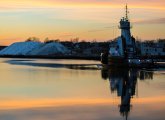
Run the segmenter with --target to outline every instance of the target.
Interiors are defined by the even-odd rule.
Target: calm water
[[[165,70],[156,70],[118,69],[108,69],[99,67],[100,63],[95,61],[75,60],[46,60],[4,59],[0,59],[0,108],[0,120],[53,120],[51,119],[60,120],[121,120],[125,119],[134,120],[165,120]]]

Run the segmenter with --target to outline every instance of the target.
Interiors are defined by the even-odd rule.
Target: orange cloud
[[[122,4],[127,4],[121,0],[113,0],[109,1],[99,0],[86,0],[88,1],[80,0],[46,0],[39,0],[41,1],[33,0],[6,0],[4,1],[0,1],[1,10],[2,9],[8,8],[6,9],[15,8],[41,8],[46,7],[44,8],[65,7],[92,7],[115,8],[120,8],[124,5]],[[137,0],[133,1],[131,0],[129,0],[127,1],[130,8],[141,8],[158,9],[165,9],[165,2],[162,0],[153,0],[149,2],[147,1],[141,1]]]

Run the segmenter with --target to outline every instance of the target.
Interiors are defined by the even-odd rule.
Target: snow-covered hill
[[[64,46],[60,43],[54,42],[50,42],[52,43],[45,43],[45,45],[39,49],[36,49],[30,52],[29,54],[32,55],[46,55],[61,54],[65,54],[69,53],[69,50]]]
[[[4,49],[0,51],[0,55],[26,55],[30,52],[36,49],[40,49],[43,45],[44,44],[40,42],[36,42],[31,41],[27,42],[20,42],[14,43],[8,47],[7,47]]]
[[[55,42],[47,43],[36,42],[32,41],[27,41],[29,42],[20,42],[14,43],[8,47],[0,51],[0,55],[46,55],[61,54],[65,54],[69,53],[70,50],[69,50],[64,46],[60,43]]]

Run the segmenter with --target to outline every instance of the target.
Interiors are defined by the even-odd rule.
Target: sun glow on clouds
[[[7,45],[12,43],[16,41],[21,41],[27,39],[28,37],[35,36],[41,38],[42,40],[47,37],[54,39],[68,40],[73,37],[80,37],[80,39],[93,40],[93,39],[102,40],[108,40],[118,36],[120,31],[115,29],[116,32],[115,36],[112,29],[105,29],[105,27],[118,26],[119,19],[124,15],[124,6],[127,1],[130,11],[130,15],[131,21],[135,22],[142,21],[144,23],[143,26],[144,35],[141,34],[139,29],[134,28],[135,35],[145,39],[152,39],[164,37],[164,33],[165,29],[164,25],[164,21],[165,7],[165,0],[148,0],[144,1],[140,0],[124,0],[126,1],[120,0],[5,0],[0,2],[0,11],[1,27],[0,31],[1,35],[0,40],[0,45],[3,44]],[[153,24],[161,24],[162,24],[160,28],[156,27],[156,31],[160,31],[159,33],[151,35],[146,25],[145,21],[159,20],[160,19],[162,20],[158,23],[158,21]],[[94,32],[87,32],[89,31],[96,31]]]
[[[44,8],[65,7],[101,7],[116,8],[120,8],[124,5],[123,4],[129,3],[129,7],[132,8],[144,8],[161,9],[165,9],[164,7],[165,3],[164,0],[153,0],[147,1],[149,0],[144,1],[134,0],[136,1],[128,0],[123,1],[119,0],[68,0],[38,0],[6,0],[4,1],[0,1],[0,3],[1,9],[8,8],[8,9],[13,8],[38,8],[42,7],[40,8],[46,7]]]

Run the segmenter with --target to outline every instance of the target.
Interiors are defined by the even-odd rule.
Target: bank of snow
[[[28,53],[36,49],[38,49],[43,46],[43,43],[39,42],[30,41],[28,42],[20,42],[14,43],[11,45],[0,51],[0,55],[28,55]]]
[[[0,51],[0,55],[49,55],[62,54],[66,54],[70,52],[70,50],[69,50],[64,46],[60,43],[55,42],[47,43],[36,42],[32,41],[27,41],[29,42],[20,42],[14,43],[8,47]]]
[[[39,49],[35,49],[34,51],[30,52],[30,55],[47,55],[62,54],[66,54],[70,52],[70,50],[68,50],[65,46],[60,43],[56,42],[52,42],[50,43],[45,43],[44,46]]]

